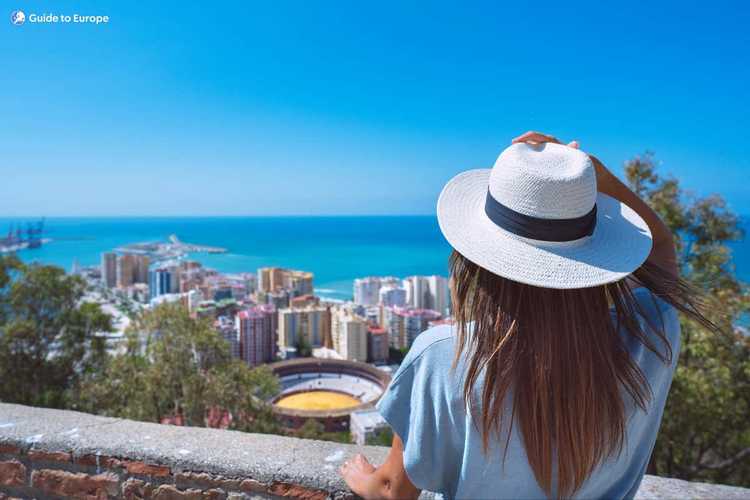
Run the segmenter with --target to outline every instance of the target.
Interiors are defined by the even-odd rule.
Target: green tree
[[[378,434],[367,439],[366,444],[369,445],[379,446],[392,447],[394,437],[394,433],[390,427],[387,427]]]
[[[397,348],[393,347],[389,347],[389,357],[388,362],[393,364],[397,364],[401,363],[409,351],[409,347]]]
[[[297,335],[296,340],[297,354],[301,357],[312,357],[312,345],[300,331]]]
[[[308,419],[295,433],[291,434],[299,438],[306,439],[322,440],[343,443],[351,443],[351,436],[349,431],[333,432],[325,432],[323,423],[315,419]]]
[[[659,176],[653,154],[647,153],[624,164],[626,178],[630,186],[660,214],[672,231],[681,265],[681,277],[703,289],[713,308],[707,316],[727,332],[727,336],[715,336],[688,319],[682,318],[682,342],[680,356],[661,425],[660,432],[649,466],[649,473],[694,480],[750,486],[750,337],[738,327],[742,317],[747,318],[750,302],[747,285],[738,280],[728,243],[742,240],[744,235],[739,226],[740,220],[727,206],[723,198],[716,194],[703,198],[681,189],[677,178]]]
[[[142,312],[126,331],[124,352],[112,359],[104,377],[89,377],[83,385],[79,402],[82,409],[108,415],[155,422],[168,418],[179,417],[185,425],[208,426],[219,412],[229,412],[232,416],[231,429],[276,432],[275,418],[263,403],[279,392],[279,381],[266,366],[252,368],[243,361],[231,357],[230,346],[206,320],[194,320],[181,304],[167,304]]]
[[[111,317],[101,311],[100,306],[85,301],[86,284],[80,277],[66,275],[63,269],[55,266],[23,263],[14,255],[0,256],[0,400],[34,406],[67,407],[80,378],[104,372],[107,361],[105,338],[100,334],[111,331]]]

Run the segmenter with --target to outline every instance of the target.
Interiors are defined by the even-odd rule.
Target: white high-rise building
[[[402,306],[406,304],[406,300],[407,292],[405,288],[401,287],[395,287],[388,285],[390,286],[381,287],[379,293],[379,302],[384,304],[386,307],[395,306]]]
[[[337,307],[331,311],[331,326],[333,341],[333,348],[347,360],[355,361],[366,362],[367,358],[367,324],[365,319],[355,314],[348,307]]]
[[[185,296],[186,304],[188,309],[191,313],[196,311],[198,307],[200,302],[203,300],[203,296],[201,290],[191,290],[187,292],[186,291]]]
[[[380,279],[376,277],[368,277],[366,278],[355,279],[354,284],[354,303],[367,306],[377,304],[379,299],[378,295],[380,288]]]
[[[441,319],[441,315],[437,312],[426,308],[422,309],[414,309],[410,307],[400,307],[396,306],[385,309],[385,320],[384,325],[389,331],[389,341],[392,346],[397,348],[410,347],[418,335],[419,335],[428,328],[430,322]]]
[[[180,288],[180,283],[181,271],[179,263],[168,263],[167,267],[169,270],[171,276],[170,285],[170,293],[178,293]]]
[[[365,278],[356,279],[354,283],[354,303],[367,306],[376,305],[381,300],[380,295],[380,290],[387,287],[398,288],[400,283],[398,278],[392,277],[369,277]]]
[[[408,305],[416,309],[429,309],[429,280],[424,276],[413,276],[403,279],[403,286],[406,290],[406,301]]]
[[[406,304],[416,309],[428,309],[436,311],[442,315],[446,314],[447,304],[447,278],[435,275],[433,276],[414,276],[408,277],[403,280],[403,287],[406,291]]]
[[[430,309],[437,311],[443,316],[447,315],[448,294],[447,279],[441,276],[433,275],[428,278],[429,286],[430,301],[431,305]]]
[[[381,287],[399,287],[401,283],[401,279],[391,276],[389,277],[381,277],[380,279]]]
[[[101,254],[101,280],[104,285],[108,287],[114,287],[116,284],[116,277],[117,257],[116,253],[106,252]]]

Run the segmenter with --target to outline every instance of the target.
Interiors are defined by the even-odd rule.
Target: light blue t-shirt
[[[488,455],[483,454],[481,437],[462,403],[462,378],[461,362],[454,375],[449,372],[454,352],[454,327],[443,325],[431,329],[418,336],[377,407],[404,444],[404,467],[412,483],[421,489],[442,494],[444,498],[489,499],[546,498],[535,478],[526,456],[518,424],[512,428],[504,469],[502,465],[505,442],[491,448]],[[680,327],[676,309],[656,298],[662,317],[647,289],[639,288],[633,293],[653,325],[660,326],[663,318],[663,330],[673,350],[672,362],[667,366],[651,351],[625,331],[622,335],[631,355],[647,378],[653,391],[653,398],[646,414],[631,401],[627,422],[627,442],[621,454],[601,463],[575,498],[617,499],[634,497],[644,475],[654,444],[679,353]],[[665,353],[664,345],[644,320],[639,318],[642,327],[656,348]],[[507,427],[500,434],[506,440]],[[512,394],[508,394],[506,401],[512,401]]]

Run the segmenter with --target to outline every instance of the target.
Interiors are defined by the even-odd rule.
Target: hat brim
[[[442,191],[438,201],[437,212],[440,228],[448,242],[467,259],[493,273],[514,281],[544,288],[567,289],[588,288],[618,281],[633,272],[648,258],[652,245],[652,236],[646,222],[628,206],[608,195],[597,193],[597,224],[591,236],[568,242],[547,242],[520,237],[499,227],[489,219],[484,210],[491,169],[478,169],[464,172],[453,178]]]

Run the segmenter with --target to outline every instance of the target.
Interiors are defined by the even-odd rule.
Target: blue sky
[[[623,161],[648,149],[655,152],[664,170],[680,177],[685,186],[707,196],[712,190],[724,194],[736,212],[750,214],[748,142],[750,101],[748,3],[669,3],[599,2],[587,4],[500,3],[312,2],[60,2],[12,0],[0,24],[3,63],[0,72],[0,216],[125,215],[431,214],[442,185],[461,170],[489,167],[514,136],[531,129],[581,141],[581,148],[597,155],[618,174]],[[17,8],[29,14],[108,14],[107,25],[31,24],[14,27],[7,18]]]

